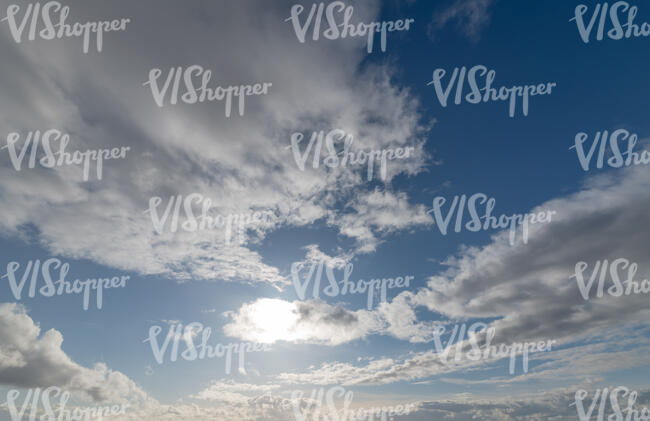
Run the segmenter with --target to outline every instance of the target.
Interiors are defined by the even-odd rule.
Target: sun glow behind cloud
[[[322,301],[314,300],[302,302],[298,301],[290,302],[278,299],[263,298],[243,305],[237,312],[226,312],[225,316],[231,318],[231,322],[224,326],[224,333],[228,336],[252,342],[271,343],[282,341],[297,343],[315,343],[332,346],[339,345],[353,340],[362,338],[371,333],[379,332],[384,324],[380,315],[375,312],[363,310],[351,311],[339,306],[332,306]]]
[[[250,311],[247,316],[255,328],[257,342],[266,343],[272,343],[281,340],[290,341],[296,339],[297,333],[295,328],[299,318],[295,303],[292,303],[276,299],[261,299],[253,306],[251,306]]]

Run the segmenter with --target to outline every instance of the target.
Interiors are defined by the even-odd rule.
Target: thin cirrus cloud
[[[480,37],[481,33],[489,24],[491,20],[491,9],[497,0],[454,0],[454,2],[434,15],[428,29],[429,36],[434,37],[443,28],[453,22],[462,34],[475,43]]]

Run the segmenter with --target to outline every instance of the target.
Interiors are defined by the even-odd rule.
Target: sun
[[[272,343],[279,340],[284,340],[288,341],[293,339],[295,335],[295,329],[298,318],[296,304],[277,299],[261,299],[255,305],[249,315],[250,320],[256,328],[256,340],[263,343]]]

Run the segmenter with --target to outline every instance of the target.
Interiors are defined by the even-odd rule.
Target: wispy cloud
[[[481,33],[489,24],[491,20],[491,9],[497,0],[454,0],[454,2],[443,10],[435,14],[429,26],[429,35],[435,38],[435,34],[451,22],[455,22],[456,26],[466,37],[475,42],[480,38]]]

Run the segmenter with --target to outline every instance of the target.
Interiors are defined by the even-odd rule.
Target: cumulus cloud
[[[71,390],[96,401],[129,402],[147,403],[151,399],[135,383],[122,373],[111,370],[104,364],[98,363],[91,370],[76,363],[62,350],[63,336],[58,330],[50,329],[41,335],[41,329],[27,314],[23,307],[14,303],[2,303],[0,307],[0,336],[3,340],[0,344],[0,384],[22,388],[46,388],[52,386]]]

